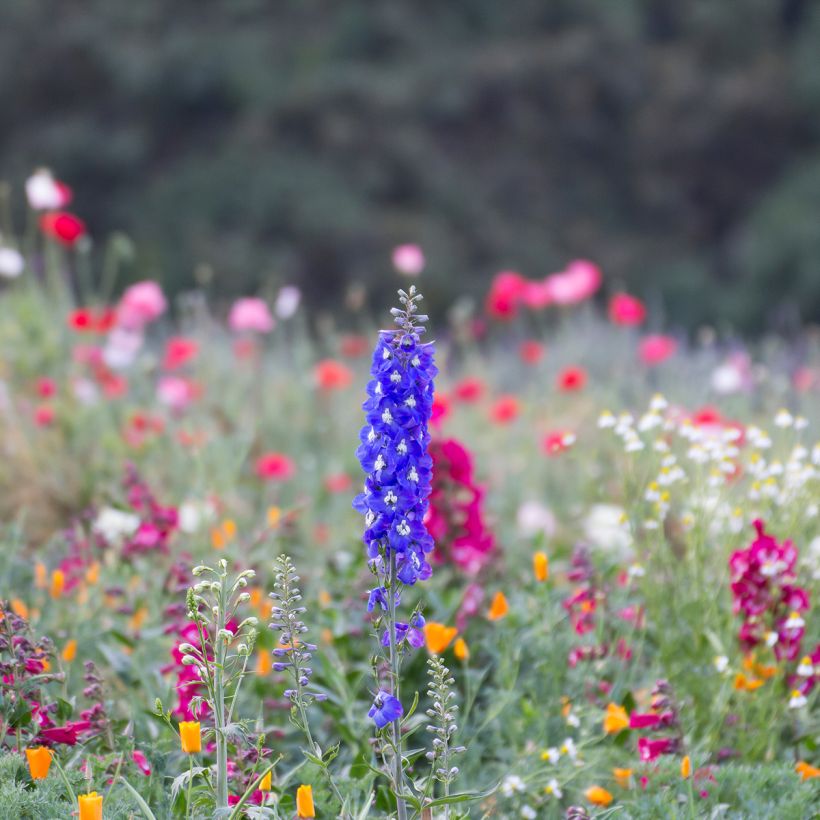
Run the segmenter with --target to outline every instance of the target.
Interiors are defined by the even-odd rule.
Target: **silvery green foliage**
[[[453,737],[458,728],[454,718],[459,706],[453,702],[455,694],[450,688],[454,683],[449,670],[438,655],[428,659],[428,675],[430,679],[430,687],[427,693],[434,703],[426,712],[431,721],[426,728],[433,736],[432,749],[426,756],[431,763],[433,778],[448,786],[454,781],[460,770],[452,764],[454,756],[465,751],[465,747],[452,745]]]

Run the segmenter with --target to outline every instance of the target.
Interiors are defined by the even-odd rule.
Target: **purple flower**
[[[403,708],[401,702],[387,691],[380,690],[377,694],[371,707],[368,713],[368,717],[373,719],[377,727],[380,729],[400,718],[403,714]]]

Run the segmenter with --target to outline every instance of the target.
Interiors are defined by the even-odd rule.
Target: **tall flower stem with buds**
[[[217,810],[228,809],[228,779],[227,762],[228,742],[233,730],[233,710],[256,638],[256,617],[247,617],[234,627],[238,608],[249,600],[250,594],[243,591],[255,574],[251,569],[241,573],[233,580],[229,578],[227,561],[222,559],[216,569],[202,565],[193,570],[194,576],[209,575],[213,577],[198,582],[188,593],[187,600],[188,617],[197,625],[200,647],[184,643],[179,649],[185,656],[183,663],[197,666],[199,678],[205,683],[208,695],[205,700],[211,708],[213,715],[216,752],[215,797]],[[192,707],[196,713],[202,704],[203,698],[193,698]],[[238,640],[236,652],[229,652],[231,644]]]
[[[301,605],[302,597],[298,584],[299,579],[290,558],[283,554],[276,559],[274,589],[270,596],[273,600],[271,628],[280,631],[279,645],[273,652],[276,659],[273,664],[274,671],[288,671],[293,681],[293,688],[287,689],[284,694],[292,703],[291,720],[304,734],[308,744],[310,760],[320,767],[325,776],[332,791],[339,803],[341,816],[346,817],[344,800],[329,769],[329,764],[335,757],[338,751],[338,745],[324,752],[313,738],[307,713],[308,707],[315,701],[326,700],[326,694],[308,689],[312,675],[311,658],[318,647],[299,638],[309,631],[302,618],[307,608]]]
[[[434,346],[420,342],[427,317],[417,312],[421,295],[413,288],[399,293],[401,307],[391,310],[397,329],[381,331],[374,352],[364,408],[366,417],[357,454],[366,476],[364,491],[354,500],[354,508],[365,516],[364,542],[369,566],[378,583],[369,593],[368,612],[378,611],[374,621],[383,657],[388,663],[387,690],[378,689],[370,713],[385,745],[391,748],[392,760],[385,759],[396,800],[399,820],[407,817],[401,734],[400,668],[403,651],[423,645],[423,618],[415,611],[408,623],[399,621],[397,612],[403,588],[430,577],[431,569],[428,559],[434,543],[424,524],[431,484],[432,461],[428,451],[430,439],[428,428],[433,402]]]

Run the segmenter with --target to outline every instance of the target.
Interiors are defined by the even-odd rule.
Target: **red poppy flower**
[[[352,479],[347,473],[340,473],[327,476],[324,482],[325,488],[332,493],[343,493],[348,491],[352,486]]]
[[[485,391],[485,384],[481,379],[473,377],[468,377],[459,382],[454,388],[454,394],[457,399],[466,403],[472,403],[481,399]]]
[[[116,321],[116,312],[110,308],[97,309],[89,307],[79,307],[69,313],[67,320],[68,326],[76,332],[99,333],[106,333],[112,329]]]
[[[35,409],[34,416],[34,422],[39,427],[46,427],[51,425],[55,418],[55,411],[50,405],[40,405]]]
[[[583,390],[587,382],[587,372],[581,367],[572,366],[564,369],[559,374],[557,378],[556,385],[561,392],[571,392]]]
[[[194,340],[183,337],[171,337],[166,344],[162,365],[165,370],[173,370],[183,366],[194,359],[198,355],[199,349],[199,344]]]
[[[340,351],[343,356],[350,358],[358,358],[365,354],[369,348],[369,343],[367,338],[362,335],[344,335],[340,341]]]
[[[525,364],[534,365],[542,360],[546,351],[544,345],[536,340],[525,340],[519,347],[519,357]]]
[[[451,405],[449,397],[446,394],[435,392],[433,399],[430,422],[434,424],[439,424],[445,420],[451,413]]]
[[[518,417],[520,408],[518,399],[512,395],[503,395],[497,399],[491,408],[490,413],[490,417],[492,421],[500,425],[505,425],[513,421]]]
[[[616,293],[610,301],[608,311],[609,317],[611,322],[617,325],[628,326],[636,326],[640,325],[645,321],[647,313],[645,305],[637,298],[625,293]]]
[[[550,456],[554,456],[564,452],[575,442],[575,434],[565,431],[554,431],[546,434],[542,440],[542,448],[546,455]]]
[[[314,376],[317,384],[322,391],[330,391],[342,389],[348,386],[352,383],[352,373],[350,369],[342,363],[332,359],[326,359],[317,363],[314,369]]]
[[[40,217],[40,226],[42,231],[52,239],[68,246],[73,246],[86,232],[85,223],[78,217],[68,212],[62,211],[57,211],[44,214]]]
[[[492,283],[487,297],[485,306],[488,314],[496,318],[505,320],[513,318],[517,313],[528,286],[527,280],[517,272],[511,271],[504,271],[497,274]]]
[[[51,398],[57,393],[57,387],[56,383],[53,379],[45,377],[41,377],[37,379],[36,386],[36,390],[38,395],[43,398]]]
[[[654,366],[663,362],[672,356],[677,351],[677,343],[675,339],[669,336],[657,334],[644,337],[641,341],[639,347],[639,357],[643,364],[650,366]]]
[[[261,456],[256,460],[255,467],[256,475],[263,480],[270,481],[283,481],[287,480],[293,476],[295,472],[295,466],[292,460],[284,454],[271,452]]]

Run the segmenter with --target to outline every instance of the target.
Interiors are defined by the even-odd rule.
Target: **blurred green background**
[[[803,0],[203,0],[5,0],[0,6],[0,173],[18,186],[35,166],[47,165],[76,189],[74,207],[98,239],[121,228],[136,241],[135,277],[158,276],[170,291],[192,286],[198,265],[211,266],[216,290],[226,297],[288,282],[300,285],[311,305],[333,306],[355,281],[366,285],[369,300],[384,302],[397,286],[389,255],[395,244],[418,241],[428,255],[423,290],[440,310],[462,292],[481,299],[494,272],[507,267],[540,278],[579,256],[598,261],[611,288],[626,286],[679,327],[728,322],[746,331],[789,328],[820,316],[820,3]]]

